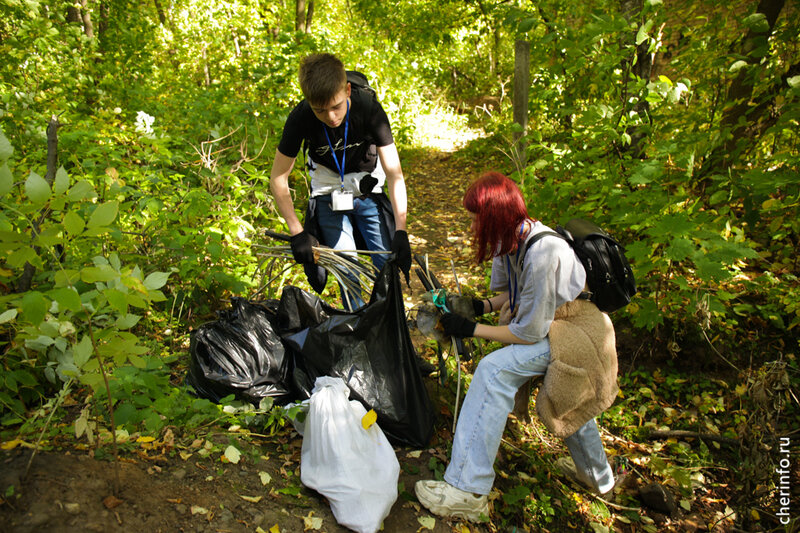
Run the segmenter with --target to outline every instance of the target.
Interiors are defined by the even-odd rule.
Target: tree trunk
[[[53,115],[46,129],[47,141],[47,166],[45,179],[51,186],[54,180],[58,166],[58,142],[57,131],[60,126],[57,116]],[[35,267],[29,263],[26,262],[22,273],[17,281],[16,288],[16,293],[21,293],[29,291],[32,285],[32,280],[35,273]],[[47,211],[44,211],[37,220],[33,221],[31,229],[31,240],[35,239],[39,232],[39,229]],[[38,247],[33,247],[37,254],[39,253]]]
[[[306,17],[304,29],[305,33],[310,33],[311,29],[315,4],[314,0],[308,0],[308,4]]]
[[[295,30],[299,32],[301,31],[305,31],[306,21],[306,0],[296,0],[295,23]]]
[[[524,141],[524,135],[527,129],[528,121],[528,93],[530,85],[530,42],[519,40],[515,42],[515,60],[514,83],[513,110],[513,118],[515,123],[520,125],[523,130],[514,133],[515,148],[520,168],[524,168],[527,162],[526,151],[526,144]]]
[[[762,32],[751,28],[745,35],[738,50],[733,51],[746,58],[747,65],[740,68],[736,76],[729,86],[724,104],[720,124],[720,135],[723,140],[705,159],[698,174],[698,184],[702,184],[712,173],[725,172],[734,166],[746,152],[752,148],[767,128],[775,122],[778,116],[772,116],[776,98],[789,76],[796,75],[800,64],[793,64],[781,77],[774,80],[767,89],[759,95],[755,95],[755,85],[763,57],[752,57],[752,52],[768,39],[783,8],[786,0],[761,0],[755,12],[764,14],[769,28]]]
[[[91,39],[94,37],[94,30],[88,5],[88,0],[81,0],[81,15],[84,28],[84,32],[87,37]]]
[[[109,8],[105,0],[101,0],[99,4],[99,13],[98,34],[98,38],[102,40],[102,38],[108,26],[109,14]]]
[[[784,5],[785,0],[761,0],[756,11],[765,15],[768,23],[768,30],[761,32],[750,29],[745,37],[741,47],[741,55],[746,57],[748,66],[741,68],[729,88],[727,96],[727,101],[730,105],[724,109],[720,125],[725,140],[721,148],[722,166],[726,169],[730,167],[741,152],[740,139],[748,136],[747,132],[754,121],[758,121],[762,117],[752,116],[751,112],[759,107],[753,107],[752,98],[754,94],[756,76],[754,70],[760,68],[758,64],[761,58],[749,55],[759,46],[760,41],[767,39],[772,32],[776,21]]]
[[[630,59],[623,62],[623,73],[629,73],[641,80],[649,81],[652,73],[653,57],[649,50],[649,39],[635,46],[635,59]],[[630,145],[620,149],[630,153],[635,159],[644,159],[647,134],[640,126],[631,125],[626,127],[626,132],[630,138]],[[639,17],[643,6],[642,0],[622,0],[621,5],[623,16],[629,23]],[[645,118],[650,122],[650,104],[639,94],[631,109],[637,116]],[[630,77],[626,75],[622,92],[622,111],[625,115],[629,115],[627,106],[629,100],[627,90]],[[637,33],[633,33],[634,42]]]
[[[67,7],[67,22],[72,23],[81,23],[81,18],[80,11],[74,4]]]
[[[154,0],[154,4],[156,9],[160,24],[163,26],[166,26],[166,17],[162,7],[159,1],[160,0]]]
[[[204,45],[202,49],[203,70],[204,78],[204,83],[207,88],[211,85],[211,78],[210,69],[207,56],[207,47]]]

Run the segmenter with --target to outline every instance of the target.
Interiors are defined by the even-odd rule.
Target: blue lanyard
[[[330,147],[332,156],[340,175],[341,181],[341,189],[344,190],[344,181],[345,159],[346,154],[349,120],[349,115],[350,107],[348,98],[347,103],[347,110],[345,120],[344,141],[341,165],[338,160],[328,134],[326,126],[323,123],[323,128],[329,147]]]
[[[506,255],[507,276],[510,310],[513,315],[517,303],[518,293],[518,281],[516,271],[513,274],[513,292],[512,289],[512,271],[509,256]],[[515,264],[518,264],[522,244],[521,240],[525,225],[524,220],[520,229],[518,249],[517,248],[515,259]]]

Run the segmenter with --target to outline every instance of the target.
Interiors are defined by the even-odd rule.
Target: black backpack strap
[[[545,232],[540,232],[532,236],[527,242],[525,246],[525,254],[530,249],[532,245],[539,241],[543,237],[552,235],[560,238],[566,241],[565,237],[558,233],[553,231],[543,231]]]
[[[545,231],[536,234],[529,239],[525,247],[525,254],[529,250],[534,243],[547,236],[554,236],[566,241],[572,247],[571,239],[561,233],[552,231]],[[591,300],[592,293],[585,290],[579,294],[576,299],[580,299]],[[556,229],[562,229],[561,227]]]

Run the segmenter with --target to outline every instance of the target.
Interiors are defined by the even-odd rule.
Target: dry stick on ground
[[[663,430],[661,431],[654,431],[649,433],[648,437],[653,440],[657,439],[680,438],[697,438],[714,441],[721,443],[732,445],[738,445],[740,440],[707,433],[700,433],[692,431],[682,430]]]
[[[624,506],[608,501],[600,496],[590,492],[584,492],[593,498],[598,500],[609,506],[622,511],[631,511],[641,513],[641,508],[637,508]],[[517,451],[532,460],[535,460],[530,454],[506,440],[507,439],[501,439],[502,443]],[[559,479],[552,477],[549,478],[557,482],[561,487],[569,490],[573,490],[566,484]],[[551,462],[550,465],[551,469],[557,469],[557,466]]]

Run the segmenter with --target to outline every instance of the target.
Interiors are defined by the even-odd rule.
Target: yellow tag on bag
[[[361,424],[364,429],[368,429],[375,423],[377,419],[377,415],[375,411],[371,409],[362,417]]]

